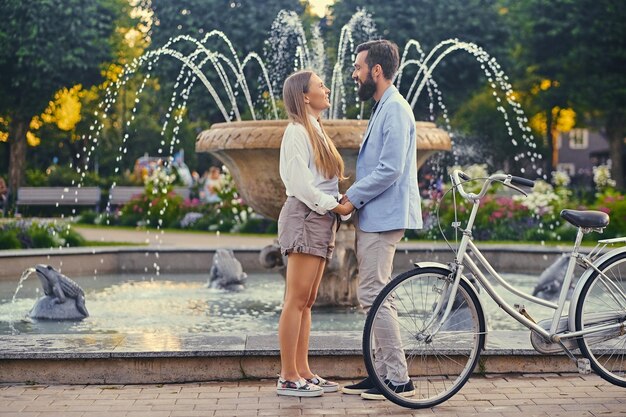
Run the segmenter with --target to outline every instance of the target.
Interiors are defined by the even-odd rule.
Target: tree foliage
[[[22,179],[26,154],[26,138],[27,126],[32,117],[42,112],[55,92],[62,88],[81,83],[88,85],[98,82],[101,64],[110,58],[109,36],[114,29],[113,25],[119,0],[40,0],[35,7],[31,3],[18,0],[6,0],[0,3],[0,13],[3,17],[3,23],[0,28],[0,114],[10,119],[9,142],[11,147],[10,168],[10,188],[14,191]]]
[[[603,126],[610,143],[610,153],[613,165],[612,176],[623,189],[625,174],[623,165],[624,139],[626,132],[626,84],[624,74],[626,63],[626,3],[620,1],[602,0],[532,0],[518,1],[508,0],[510,25],[518,29],[511,48],[518,67],[518,74],[529,83],[536,83],[543,79],[552,80],[552,88],[547,89],[537,96],[537,101],[543,105],[549,116],[555,106],[572,107],[585,117],[579,118],[582,124],[593,124],[599,122]]]

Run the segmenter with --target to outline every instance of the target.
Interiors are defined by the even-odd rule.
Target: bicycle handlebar
[[[518,188],[518,186],[522,186],[532,188],[536,182],[522,177],[514,176],[507,174],[493,174],[487,178],[481,190],[478,194],[465,192],[461,179],[466,182],[471,180],[471,178],[461,170],[454,170],[452,176],[451,176],[453,184],[458,190],[461,196],[468,200],[475,201],[480,200],[486,193],[492,182],[499,182],[506,186],[515,190],[527,196],[526,192]]]
[[[511,176],[511,178],[510,183],[516,185],[532,188],[534,187],[535,183],[533,180],[531,180],[521,177],[515,176]]]

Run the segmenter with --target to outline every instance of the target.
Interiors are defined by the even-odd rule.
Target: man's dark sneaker
[[[374,388],[374,384],[372,380],[368,377],[363,380],[355,384],[343,386],[341,389],[342,393],[352,395],[360,395],[366,391]]]
[[[414,395],[415,391],[414,386],[410,379],[407,383],[397,386],[390,382],[391,381],[386,381],[386,383],[391,389],[391,390],[404,397],[409,397]],[[365,399],[374,400],[384,400],[385,398],[378,388],[373,388],[361,393],[361,397]]]

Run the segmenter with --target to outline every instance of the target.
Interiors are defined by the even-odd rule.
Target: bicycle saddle
[[[582,211],[565,209],[560,212],[561,217],[574,226],[586,228],[605,228],[609,223],[609,215],[600,211]]]

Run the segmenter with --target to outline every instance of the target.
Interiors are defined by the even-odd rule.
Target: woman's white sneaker
[[[325,379],[318,376],[319,375],[315,375],[311,378],[306,380],[307,383],[321,387],[325,393],[337,392],[339,389],[339,384],[335,382],[325,380]]]
[[[322,387],[312,384],[307,383],[305,380],[291,381],[286,380],[282,378],[278,378],[276,391],[278,395],[288,396],[303,397],[314,397],[323,396],[324,390]]]

